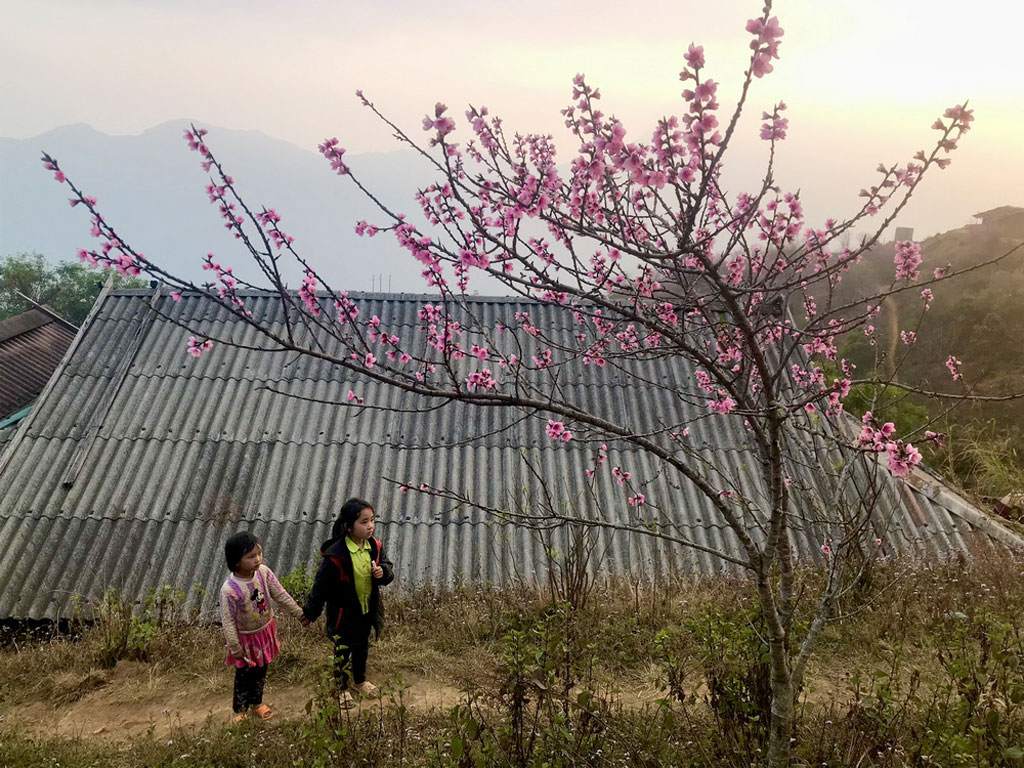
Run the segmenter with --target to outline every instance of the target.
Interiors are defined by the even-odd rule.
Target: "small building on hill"
[[[103,293],[43,399],[20,424],[0,462],[0,617],[57,618],[71,615],[76,597],[95,600],[111,587],[138,601],[165,584],[188,592],[198,583],[206,590],[191,607],[212,612],[224,573],[223,541],[241,527],[263,539],[266,562],[280,574],[313,564],[343,499],[353,495],[368,498],[377,510],[377,534],[395,563],[402,588],[471,582],[503,585],[519,579],[545,581],[554,551],[568,552],[568,534],[561,529],[542,535],[469,506],[402,489],[413,482],[454,489],[488,505],[522,510],[547,503],[598,522],[589,567],[598,574],[632,574],[644,579],[722,571],[730,567],[707,550],[740,552],[739,543],[698,491],[668,476],[652,457],[633,449],[610,449],[606,465],[628,467],[645,479],[648,497],[672,500],[657,511],[666,527],[696,544],[693,548],[621,529],[636,524],[635,511],[610,472],[587,476],[596,448],[582,440],[556,444],[544,434],[545,415],[459,404],[425,406],[407,393],[308,356],[267,351],[258,333],[206,297],[187,294],[178,302],[154,290]],[[887,555],[923,551],[935,556],[1023,542],[923,471],[906,483],[880,473],[886,517],[876,527]],[[641,389],[612,367],[587,366],[560,383],[578,401],[643,431],[665,413],[687,407],[672,391],[695,378],[685,361],[664,357],[650,362],[651,386]],[[725,418],[707,422],[703,409],[689,436],[709,460],[743,477],[750,457],[741,421]],[[513,323],[516,313],[529,309],[533,322],[550,336],[575,333],[555,309],[517,298],[473,298],[470,309],[489,327]],[[362,312],[413,335],[419,309],[437,297],[399,294],[351,294]],[[185,325],[235,340],[194,358],[188,355]],[[274,294],[249,292],[245,304],[259,319],[284,326]],[[821,557],[821,532],[810,528],[794,532],[794,546],[801,558]],[[353,408],[347,394],[354,389],[373,407]]]
[[[36,401],[72,343],[78,331],[76,327],[45,307],[38,307],[0,322],[0,454],[15,432],[18,422],[26,416],[32,404]]]
[[[1004,236],[1015,237],[1024,237],[1024,208],[1012,206],[1001,206],[990,210],[974,214],[974,218],[978,219],[982,227],[990,230],[997,231]]]

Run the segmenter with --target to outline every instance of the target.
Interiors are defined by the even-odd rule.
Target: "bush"
[[[311,592],[315,576],[315,571],[309,568],[308,565],[301,565],[279,579],[282,586],[300,606],[304,604]]]

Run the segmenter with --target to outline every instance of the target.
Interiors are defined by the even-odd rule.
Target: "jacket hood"
[[[324,541],[320,549],[321,556],[334,555],[336,556],[341,554],[341,549],[345,547],[345,543],[344,537],[337,539],[332,539],[330,538]]]

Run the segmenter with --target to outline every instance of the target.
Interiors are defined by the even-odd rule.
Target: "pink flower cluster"
[[[916,280],[919,275],[919,268],[922,262],[920,244],[912,241],[900,241],[895,244],[894,262],[897,268],[895,277],[898,281],[902,279],[910,281]]]
[[[431,145],[435,145],[439,143],[449,134],[455,130],[455,121],[450,117],[443,116],[448,109],[443,103],[439,102],[435,104],[434,113],[434,119],[427,115],[423,119],[423,131],[437,130],[436,136],[431,141]]]
[[[208,351],[213,347],[213,343],[210,339],[206,339],[200,342],[195,336],[190,336],[188,342],[188,354],[195,358],[199,358],[203,351]]]
[[[607,444],[602,444],[599,449],[598,454],[595,460],[595,464],[594,468],[586,469],[585,473],[588,478],[593,478],[596,472],[596,469],[605,463],[607,459],[607,453],[608,449]]]
[[[471,390],[487,390],[496,388],[499,384],[493,377],[490,369],[482,369],[481,371],[471,373],[466,380],[467,388]],[[566,440],[571,439],[571,433],[566,431],[562,433],[561,439]],[[550,427],[550,421],[548,434],[553,437],[551,434]]]
[[[281,220],[281,216],[273,209],[265,209],[261,212],[256,214],[257,221],[263,226],[271,241],[278,250],[285,246],[289,246],[294,242],[294,238],[281,230],[279,224]]]
[[[705,63],[704,51],[703,46],[698,46],[693,43],[689,45],[688,52],[684,54],[684,58],[688,65],[695,71],[704,67]]]
[[[891,474],[895,477],[904,477],[908,475],[912,467],[920,463],[922,457],[919,451],[912,445],[901,440],[890,439],[896,429],[892,422],[887,422],[880,428],[876,428],[873,415],[869,410],[862,418],[863,427],[859,439],[859,445],[867,450],[877,453],[887,452],[887,466]]]
[[[339,175],[347,175],[350,170],[343,160],[343,156],[346,150],[343,148],[338,147],[339,141],[337,138],[330,138],[321,143],[318,147],[319,152],[328,160],[332,169]]]
[[[788,119],[781,117],[779,113],[787,108],[784,102],[779,102],[772,114],[765,112],[762,113],[762,118],[765,122],[761,126],[760,139],[770,141],[782,140],[786,138],[786,132],[788,128]]]
[[[945,363],[946,367],[950,372],[952,377],[955,381],[963,378],[960,368],[963,362],[956,357],[951,355],[950,354]]]
[[[875,421],[872,413],[869,411],[863,415],[862,419],[863,427],[858,440],[860,446],[876,452],[881,452],[885,450],[888,441],[890,437],[895,431],[895,425],[891,422],[887,422],[879,428],[875,428]]]
[[[559,421],[549,420],[547,424],[546,431],[547,436],[553,440],[567,442],[572,439],[572,433],[567,428],[564,423]]]
[[[887,466],[893,477],[904,477],[909,475],[911,468],[919,463],[923,459],[920,453],[912,444],[896,441],[887,445],[888,458]]]
[[[54,171],[54,179],[59,183],[64,183],[66,179],[64,172],[57,166],[56,162],[49,160],[44,160],[44,167],[48,170]],[[71,203],[72,207],[78,204],[78,200],[72,199]]]
[[[735,408],[735,400],[724,390],[719,390],[715,399],[708,402],[709,409],[713,412],[721,414],[727,414],[732,412]]]
[[[214,260],[214,253],[208,253],[204,259],[202,266],[203,270],[214,272],[217,276],[219,285],[218,288],[218,295],[223,298],[231,296],[233,301],[241,307],[242,303],[241,299],[236,296],[237,282],[232,273],[232,268],[229,266],[223,266]]]
[[[319,303],[317,299],[316,293],[318,282],[316,276],[311,270],[307,269],[302,284],[299,289],[299,294],[307,308],[313,316],[318,316],[321,312]]]
[[[752,60],[752,70],[755,77],[760,78],[769,73],[773,70],[772,59],[778,59],[779,38],[783,36],[784,31],[779,25],[777,17],[772,17],[766,20],[760,19],[752,19],[747,22],[746,31],[755,35],[755,40],[751,41],[750,46],[754,53]]]
[[[379,232],[378,228],[369,224],[364,220],[360,220],[355,227],[355,233],[359,236],[373,237]]]

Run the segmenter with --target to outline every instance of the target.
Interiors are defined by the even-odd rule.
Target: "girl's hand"
[[[257,666],[255,662],[248,657],[246,655],[243,659],[249,667],[253,667]]]
[[[379,565],[374,565],[371,569],[371,573],[372,577],[378,579],[383,578],[384,574],[383,568]]]

